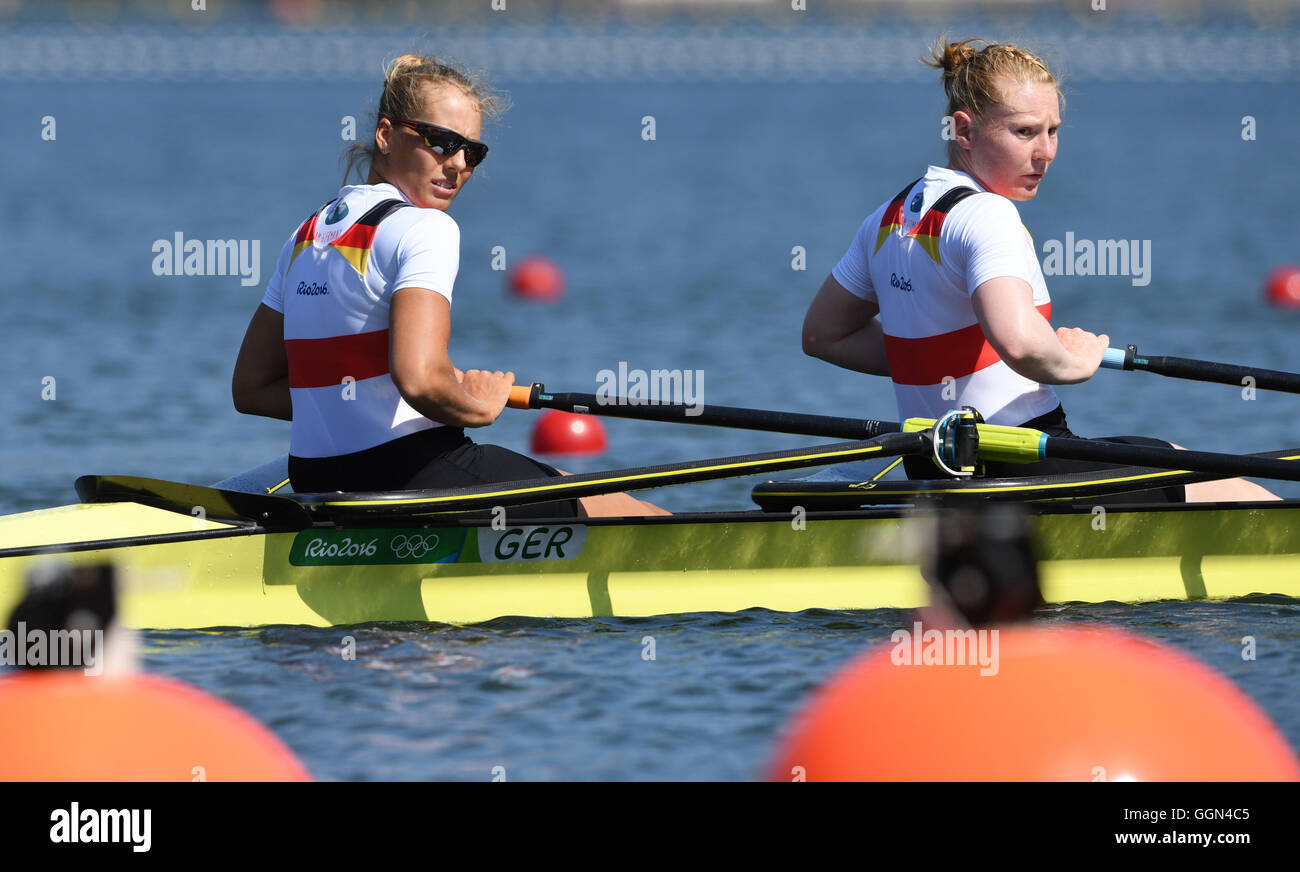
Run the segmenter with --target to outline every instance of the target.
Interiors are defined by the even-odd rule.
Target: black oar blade
[[[83,502],[133,502],[207,519],[232,523],[254,524],[269,530],[300,530],[312,525],[312,518],[304,507],[290,498],[235,491],[141,477],[114,475],[101,476],[84,475],[75,480],[76,491]]]

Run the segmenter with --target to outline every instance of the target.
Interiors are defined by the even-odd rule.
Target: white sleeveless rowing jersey
[[[974,312],[971,295],[983,282],[1002,276],[1020,277],[1032,287],[1035,306],[1050,321],[1051,302],[1030,237],[1010,199],[985,191],[969,174],[930,165],[925,175],[866,218],[847,252],[831,273],[838,283],[855,295],[878,305],[900,420],[912,417],[936,418],[951,409],[972,405],[992,424],[1020,425],[1055,408],[1059,402],[1053,389],[1015,373],[989,344]]]
[[[459,230],[454,220],[441,211],[412,206],[395,186],[384,184],[343,187],[338,197],[302,223],[283,248],[262,303],[284,315],[284,335],[293,412],[290,453],[298,457],[329,457],[360,451],[439,424],[421,415],[403,400],[389,373],[390,303],[394,291],[408,287],[429,289],[451,300],[459,259]]]

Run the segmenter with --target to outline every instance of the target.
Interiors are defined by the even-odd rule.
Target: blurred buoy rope
[[[1219,781],[1300,780],[1300,760],[1268,716],[1232,682],[1178,649],[1110,627],[1027,624],[1042,599],[1029,519],[1023,507],[1001,504],[941,509],[924,520],[930,550],[921,565],[932,590],[932,604],[883,643],[857,658],[814,693],[788,727],[765,773],[770,780]]]
[[[0,744],[0,781],[247,781],[310,780],[309,774],[292,752],[270,731],[236,707],[180,681],[138,673],[134,636],[117,622],[116,574],[113,566],[48,563],[29,572],[26,596],[15,608],[0,639],[0,661],[19,670],[0,679],[0,721],[5,727],[6,742]]]

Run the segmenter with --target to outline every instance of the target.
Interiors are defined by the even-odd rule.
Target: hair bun
[[[959,67],[969,62],[978,52],[969,44],[970,40],[944,45],[941,62],[943,69],[948,73],[952,73]]]
[[[988,46],[992,44],[988,39],[972,38],[950,43],[946,34],[932,47],[929,58],[922,57],[923,62],[932,67],[943,70],[945,80],[953,77],[960,68],[971,62],[981,52],[973,44],[978,43]]]
[[[391,61],[387,68],[385,80],[390,81],[418,68],[428,65],[432,59],[413,53],[408,53],[400,56]]]

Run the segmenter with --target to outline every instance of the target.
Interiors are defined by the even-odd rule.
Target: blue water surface
[[[702,370],[706,402],[891,419],[895,410],[888,382],[833,368],[800,353],[800,323],[809,301],[868,213],[943,155],[941,97],[935,84],[507,84],[516,103],[503,124],[486,130],[493,152],[454,208],[464,245],[454,307],[452,357],[459,366],[508,369],[556,390],[595,391],[599,371],[618,367]],[[73,502],[72,480],[81,473],[124,473],[212,482],[286,451],[289,425],[235,414],[228,380],[243,331],[286,235],[338,188],[341,116],[364,116],[373,82],[317,88],[298,82],[89,82],[6,86],[0,152],[7,189],[0,220],[9,278],[0,302],[1,512]],[[758,776],[782,725],[819,681],[911,618],[890,610],[547,621],[508,619],[466,629],[439,625],[146,632],[146,666],[196,684],[242,706],[279,732],[320,779],[491,779],[499,766],[509,779],[744,779]],[[1300,312],[1268,308],[1259,288],[1272,267],[1299,260],[1294,83],[1082,83],[1072,84],[1057,164],[1021,217],[1036,239],[1150,239],[1151,283],[1136,287],[1129,277],[1049,277],[1056,325],[1080,325],[1151,352],[1300,369]],[[1110,371],[1060,392],[1075,430],[1085,435],[1148,434],[1209,450],[1256,451],[1296,446],[1296,398]],[[1300,743],[1296,604],[1268,599],[1230,603],[1072,606],[1047,613],[1051,622],[1112,623],[1186,649],[1234,678]],[[788,448],[817,441],[798,437],[609,420],[606,455],[556,461],[576,471]],[[152,245],[179,232],[186,238],[258,241],[261,279],[155,276]],[[532,306],[509,298],[491,259],[497,245],[512,259],[542,252],[564,269],[569,291],[558,305]],[[747,508],[752,480],[730,480],[649,493],[670,511]],[[535,413],[508,411],[481,439],[526,451]],[[337,653],[344,634],[356,636],[359,658],[346,662]],[[1241,638],[1256,636],[1259,659],[1241,660]],[[58,119],[54,142],[39,137],[42,117]],[[1258,138],[1242,139],[1244,115],[1256,118]],[[644,636],[656,639],[656,660],[642,659]],[[642,139],[645,116],[655,117],[655,139]],[[1276,484],[1277,493],[1300,497],[1297,484]],[[807,269],[791,268],[801,246]]]

